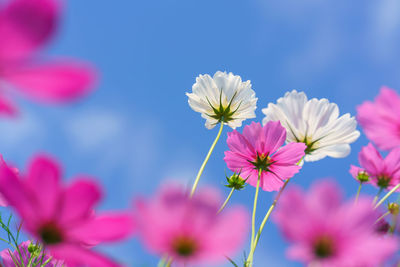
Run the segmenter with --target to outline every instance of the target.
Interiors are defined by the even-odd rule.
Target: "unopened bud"
[[[398,203],[395,203],[393,202],[388,204],[388,208],[389,212],[393,215],[398,215],[400,210],[400,207]]]
[[[40,247],[35,244],[31,243],[30,243],[28,247],[28,250],[30,254],[35,255],[39,255],[40,253]]]
[[[236,190],[242,190],[245,186],[245,184],[246,180],[241,177],[240,178],[240,173],[238,174],[234,173],[232,176],[228,177],[226,177],[228,184],[226,185],[225,186],[229,188],[233,188]]]
[[[369,180],[369,175],[368,173],[364,171],[360,171],[358,174],[357,178],[361,183],[368,182]]]

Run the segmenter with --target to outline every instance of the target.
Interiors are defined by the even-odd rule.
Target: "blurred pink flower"
[[[391,236],[384,236],[377,232],[375,223],[380,213],[372,208],[371,199],[362,197],[355,204],[353,200],[342,203],[342,197],[337,184],[329,181],[321,181],[313,186],[309,192],[304,192],[298,187],[289,188],[282,196],[275,213],[274,219],[288,240],[292,243],[287,252],[288,258],[300,261],[311,266],[332,266],[339,267],[362,266],[378,266],[395,254],[398,247],[397,240]]]
[[[20,266],[28,266],[29,261],[32,256],[32,255],[28,250],[28,248],[31,243],[30,241],[26,241],[24,242],[23,242],[18,246],[21,253],[21,258],[17,250],[16,249],[13,253],[12,251],[13,258],[10,254],[9,250],[8,249],[4,249],[4,250],[0,252],[0,254],[2,261],[2,266],[7,267],[14,267],[16,266],[14,262],[13,257],[18,261],[18,263],[23,263],[25,264]],[[32,261],[33,264],[41,263],[41,262],[44,263],[51,257],[47,255],[43,255],[43,253],[38,253],[35,260]],[[62,262],[55,260],[57,259],[53,259],[47,264],[43,266],[47,267],[51,267],[62,266]],[[41,266],[40,264],[38,265]],[[22,258],[22,262],[21,261]]]
[[[199,190],[192,198],[179,187],[168,185],[160,190],[157,195],[148,200],[140,199],[136,200],[136,206],[135,215],[138,226],[138,232],[144,244],[150,251],[163,257],[166,256],[173,259],[174,263],[179,265],[190,264],[214,264],[225,260],[239,249],[246,237],[248,229],[248,213],[240,207],[229,208],[218,214],[216,214],[222,203],[218,194],[211,189],[207,189]]]
[[[55,30],[60,11],[59,1],[53,0],[13,0],[0,7],[0,114],[7,115],[16,115],[17,109],[12,102],[8,99],[6,90],[11,87],[26,96],[37,101],[51,103],[56,103],[70,101],[82,96],[93,88],[95,80],[95,71],[85,63],[69,60],[47,62],[37,61],[37,52],[50,38]]]
[[[133,219],[129,214],[120,212],[96,215],[93,209],[102,197],[99,186],[88,177],[81,176],[68,186],[63,186],[60,181],[61,175],[61,168],[54,159],[44,156],[36,156],[29,165],[27,173],[19,177],[8,167],[2,163],[0,167],[0,191],[6,200],[16,211],[23,221],[23,228],[44,245],[47,251],[54,257],[65,261],[69,267],[85,265],[94,266],[120,266],[101,254],[89,249],[90,246],[94,246],[101,242],[114,241],[128,237],[133,229]]]
[[[382,87],[379,95],[375,98],[375,102],[367,101],[357,107],[357,119],[364,130],[367,137],[377,145],[380,149],[387,150],[391,149],[400,145],[400,97],[394,90],[387,87]]]
[[[254,186],[257,186],[258,174],[259,170],[262,170],[260,182],[260,187],[266,191],[278,191],[283,184],[283,180],[290,178],[302,168],[296,164],[305,156],[306,145],[303,143],[290,143],[281,148],[286,139],[286,130],[281,125],[279,121],[269,121],[262,127],[260,123],[253,123],[245,126],[242,134],[235,130],[232,132],[228,133],[227,143],[230,150],[225,152],[225,161],[229,169],[235,172],[240,173],[243,178],[248,178],[246,182]]]
[[[395,186],[400,182],[400,148],[396,148],[390,151],[390,152],[384,159],[380,154],[370,142],[367,146],[364,146],[359,154],[359,161],[362,168],[359,168],[359,170],[364,170],[369,177],[369,182],[377,187],[389,190]],[[359,167],[353,166],[351,172],[354,172]]]

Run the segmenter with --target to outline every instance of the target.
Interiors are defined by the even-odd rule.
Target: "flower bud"
[[[358,181],[362,183],[370,181],[369,180],[369,174],[365,171],[360,171],[357,176],[357,179],[360,180]]]
[[[398,215],[400,210],[400,207],[398,203],[397,203],[391,202],[393,203],[389,203],[388,206],[388,211],[393,215]]]
[[[245,187],[245,183],[247,179],[246,180],[241,177],[240,178],[240,173],[236,174],[235,172],[231,177],[226,176],[226,177],[228,184],[226,185],[225,186],[229,188],[233,188],[236,190],[241,190]]]
[[[39,246],[35,244],[31,243],[30,243],[28,247],[28,249],[29,253],[35,256],[39,255],[41,250]]]

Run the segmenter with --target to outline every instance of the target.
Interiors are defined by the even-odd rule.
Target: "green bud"
[[[400,210],[400,207],[398,203],[397,203],[391,202],[393,203],[389,203],[388,206],[388,211],[393,215],[398,215]]]
[[[357,178],[361,183],[368,182],[369,180],[369,175],[368,173],[364,171],[360,171],[358,174]]]
[[[228,184],[226,185],[225,186],[229,188],[233,188],[236,190],[241,190],[245,187],[245,183],[247,179],[242,179],[244,178],[240,177],[240,173],[236,174],[235,172],[233,175],[229,177],[227,175],[226,177]]]
[[[40,253],[40,247],[35,244],[31,243],[30,243],[28,247],[28,250],[30,254],[35,255],[39,255]]]

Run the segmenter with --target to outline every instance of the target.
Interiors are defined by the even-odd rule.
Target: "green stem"
[[[373,200],[373,203],[371,204],[375,205],[375,204],[377,201],[380,195],[383,190],[382,186],[377,193]],[[375,206],[376,208],[377,206],[378,205]]]
[[[359,196],[361,191],[362,183],[359,183],[358,189],[357,192],[355,199],[355,203],[359,202],[358,201]]]
[[[223,128],[224,123],[222,122],[220,122],[221,125],[218,133],[208,152],[204,161],[201,166],[199,171],[197,175],[194,183],[192,188],[190,196],[192,197],[196,189],[201,176],[208,161],[219,139],[221,135]]]
[[[170,267],[172,263],[172,258],[169,260],[168,261],[165,266],[168,267]]]
[[[400,184],[398,184],[390,190],[375,206],[375,209],[381,205],[386,199],[400,187]],[[374,204],[376,202],[375,200]]]
[[[228,196],[225,201],[221,207],[218,211],[219,214],[223,209],[224,209],[231,197],[235,189],[236,188],[232,188]]]
[[[254,255],[256,247],[260,238],[262,232],[265,226],[265,225],[269,218],[279,199],[283,191],[287,185],[289,183],[290,179],[287,179],[279,191],[278,194],[271,205],[266,214],[262,222],[255,238],[254,243],[252,246],[252,251],[251,249],[250,253],[248,257],[248,261],[250,258],[252,262]]]
[[[163,267],[165,265],[165,261],[166,261],[165,257],[162,257],[157,265],[157,267]]]
[[[253,206],[252,221],[252,231],[250,249],[250,253],[253,251],[253,247],[255,235],[255,220],[257,203],[261,177],[262,171],[262,169],[259,169],[258,177],[257,182],[254,200]],[[252,267],[253,257],[250,255],[252,254],[249,254],[247,261],[248,266]]]

